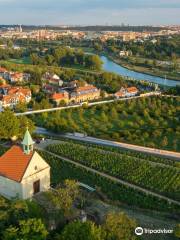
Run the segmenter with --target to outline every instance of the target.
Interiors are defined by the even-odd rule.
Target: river
[[[173,86],[180,85],[180,81],[173,80],[167,79],[163,79],[163,78],[150,75],[133,71],[119,65],[112,61],[106,57],[105,56],[101,56],[101,60],[103,61],[103,69],[106,71],[115,73],[123,76],[127,76],[131,78],[133,78],[139,80],[144,80],[150,82],[152,82],[166,86]]]

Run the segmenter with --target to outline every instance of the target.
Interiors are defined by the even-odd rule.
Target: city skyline
[[[143,0],[135,0],[130,3],[124,0],[114,0],[110,1],[102,0],[68,0],[64,1],[52,0],[41,0],[37,1],[33,0],[26,0],[22,2],[21,0],[0,0],[0,7],[1,11],[0,18],[0,24],[27,24],[46,25],[44,24],[53,25],[71,25],[69,24],[77,25],[81,24],[86,25],[114,24],[119,25],[122,23],[133,25],[157,25],[180,24],[179,18],[180,14],[180,0],[163,0],[157,1],[153,0],[150,2]]]

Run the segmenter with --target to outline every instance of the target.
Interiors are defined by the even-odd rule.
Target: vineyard
[[[166,166],[158,164],[139,158],[135,156],[129,156],[125,154],[107,151],[100,149],[72,143],[65,142],[57,145],[51,145],[47,147],[48,150],[61,156],[68,157],[68,158],[81,163],[87,166],[126,181],[164,195],[172,198],[176,200],[180,200],[180,178],[179,169],[174,167]]]
[[[101,149],[105,151],[115,152],[129,156],[136,157],[143,160],[152,162],[159,163],[166,165],[172,166],[178,168],[180,168],[180,162],[177,161],[173,159],[171,159],[164,157],[159,157],[155,155],[150,154],[136,151],[130,150],[125,149],[117,147],[109,146],[93,143],[85,142],[80,140],[68,139],[68,142],[70,142],[81,145],[84,145],[88,147],[92,147],[97,149]],[[61,137],[59,139],[66,142],[67,140],[67,138]]]
[[[142,208],[163,211],[167,211],[174,212],[174,214],[180,214],[180,207],[173,204],[170,204],[166,201],[150,195],[146,195],[146,194],[120,184],[118,184],[113,181],[107,179],[96,174],[94,174],[86,170],[64,161],[51,155],[46,152],[40,151],[40,155],[50,164],[51,168],[51,182],[54,186],[58,184],[66,179],[74,179],[87,184],[91,186],[96,188],[96,187],[100,188],[103,193],[111,200],[116,201],[127,204],[131,206],[134,206]]]

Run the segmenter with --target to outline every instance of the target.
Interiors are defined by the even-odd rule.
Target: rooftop
[[[33,154],[33,152],[28,155],[24,153],[21,147],[19,146],[13,146],[1,157],[0,158],[0,176],[2,176],[10,179],[17,182],[21,182],[21,181],[28,166],[32,158]]]

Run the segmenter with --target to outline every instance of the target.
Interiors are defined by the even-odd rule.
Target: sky
[[[128,24],[133,25],[157,25],[180,24],[180,0],[0,0],[0,24],[24,24],[31,25],[31,24],[40,25],[103,25],[107,24],[112,25]]]

